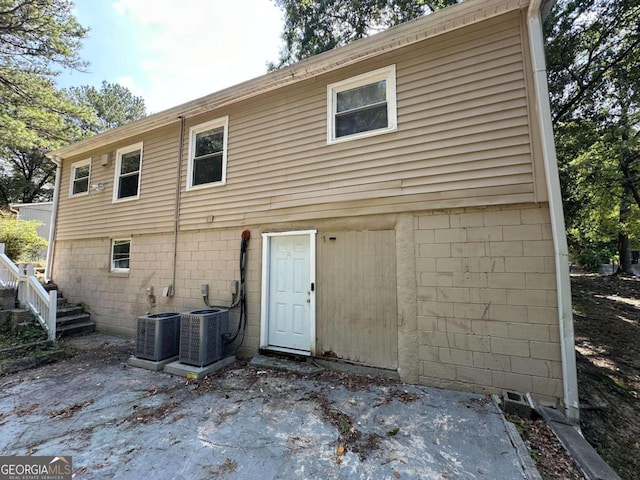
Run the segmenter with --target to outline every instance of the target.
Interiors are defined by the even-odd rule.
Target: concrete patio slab
[[[527,478],[503,423],[503,416],[490,397],[403,384],[399,382],[325,372],[310,378],[287,372],[261,370],[240,361],[197,382],[159,372],[127,367],[126,361],[133,349],[133,344],[91,341],[87,350],[76,344],[79,353],[58,363],[0,378],[0,455],[72,455],[75,478],[232,479],[474,479],[511,480]]]

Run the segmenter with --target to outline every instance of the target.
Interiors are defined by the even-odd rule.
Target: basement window
[[[137,144],[128,146],[117,150],[116,155],[116,161],[113,198],[114,202],[139,199],[142,159],[142,143]]]
[[[387,67],[342,81],[328,85],[327,90],[327,102],[328,122],[327,143],[329,144],[396,131],[397,127],[395,65]]]
[[[111,247],[111,272],[129,272],[130,264],[131,239],[113,239]]]
[[[71,175],[69,196],[79,196],[88,194],[89,188],[91,165],[91,159],[88,159],[76,162],[71,165]]]
[[[188,176],[187,177],[187,189],[191,189],[215,185],[224,185],[226,180],[227,139],[228,133],[228,116],[195,126],[190,129]]]

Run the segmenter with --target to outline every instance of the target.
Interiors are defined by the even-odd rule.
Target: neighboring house
[[[232,281],[237,280],[241,232],[251,233],[246,268],[248,325],[241,353],[250,354],[262,349],[332,357],[397,371],[404,381],[479,392],[528,391],[545,404],[562,402],[571,419],[578,415],[567,253],[547,92],[541,24],[540,0],[468,0],[463,3],[249,81],[52,152],[49,157],[58,164],[55,251],[47,272],[69,299],[89,305],[100,330],[134,337],[136,317],[146,312],[151,287],[162,312],[204,307],[200,286],[208,283],[211,303],[231,302]]]
[[[10,204],[10,209],[17,214],[17,218],[21,220],[34,221],[41,222],[36,228],[38,235],[46,239],[49,239],[52,216],[53,202],[41,202],[39,203],[18,203]]]
[[[18,203],[10,204],[10,208],[12,211],[17,213],[17,218],[20,220],[34,220],[41,223],[36,228],[38,235],[46,239],[49,239],[52,219],[53,202],[41,202],[37,203]],[[40,258],[46,259],[47,249],[43,249],[40,253]]]

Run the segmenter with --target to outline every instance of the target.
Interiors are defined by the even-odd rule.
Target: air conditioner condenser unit
[[[229,316],[229,311],[222,309],[206,309],[192,311],[181,315],[180,330],[179,362],[185,364],[201,367],[208,365],[221,359],[223,354],[223,344],[222,335],[228,332]]]
[[[178,355],[179,351],[180,317],[180,313],[172,312],[151,314],[138,317],[137,323],[136,350],[135,356],[139,358],[155,361],[160,361]]]

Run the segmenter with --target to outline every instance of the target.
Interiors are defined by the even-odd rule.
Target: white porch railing
[[[0,287],[5,288],[17,288],[20,278],[19,268],[4,254],[5,245],[0,242]]]
[[[56,325],[57,291],[54,290],[47,292],[34,274],[33,265],[21,266],[15,265],[12,260],[7,257],[4,252],[5,245],[0,242],[0,287],[7,288],[17,288],[18,294],[18,300],[21,306],[30,310],[47,332],[50,340],[54,340],[56,336]]]

